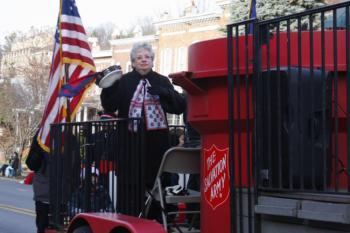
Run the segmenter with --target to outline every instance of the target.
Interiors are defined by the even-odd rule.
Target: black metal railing
[[[349,62],[349,32],[342,27],[337,27],[337,12],[344,10],[344,20],[349,26],[349,2],[312,10],[284,17],[256,23],[256,34],[255,41],[257,50],[253,57],[256,67],[253,74],[256,81],[256,110],[257,126],[256,130],[257,182],[260,190],[287,191],[348,194],[350,189],[346,165],[349,160],[348,149],[349,139],[347,135],[347,105],[347,81]],[[297,25],[296,30],[291,30],[293,21]],[[285,24],[285,32],[279,29]]]
[[[254,50],[252,33],[255,20],[249,20],[233,24],[227,26],[228,38],[228,108],[229,130],[229,146],[230,164],[238,164],[230,167],[230,184],[231,228],[231,232],[243,232],[245,228],[249,232],[253,232],[255,222],[253,217],[254,191],[253,184],[252,151],[253,129],[254,125],[253,118],[253,95],[252,88],[253,56]]]
[[[267,192],[289,193],[350,194],[350,180],[348,176],[348,164],[350,164],[350,138],[348,134],[350,127],[350,119],[347,112],[350,107],[350,20],[349,13],[350,1],[264,21],[250,20],[232,24],[227,26],[228,69],[228,115],[230,130],[229,142],[231,189],[231,232],[260,232],[260,216],[254,213],[252,206],[262,191]]]
[[[144,209],[145,193],[144,169],[145,159],[144,151],[145,146],[144,133],[140,119],[119,119],[113,120],[55,124],[51,126],[51,138],[50,177],[50,201],[51,223],[57,228],[61,228],[68,224],[76,214],[84,212],[115,212],[137,216]],[[178,138],[184,131],[184,126],[169,126],[169,147],[179,144]],[[137,129],[136,133],[131,129]]]

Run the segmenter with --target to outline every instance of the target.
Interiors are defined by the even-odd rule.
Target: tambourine
[[[107,88],[113,85],[117,80],[121,78],[122,74],[122,71],[120,66],[118,65],[113,65],[100,72],[99,73],[96,77],[96,79],[95,83],[101,88]]]

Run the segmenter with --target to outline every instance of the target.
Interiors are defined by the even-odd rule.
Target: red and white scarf
[[[143,107],[146,124],[146,130],[152,130],[167,129],[168,127],[166,118],[163,110],[160,104],[159,96],[155,95],[152,95],[147,92],[147,88],[151,86],[147,79],[141,79],[134,93],[130,104],[129,111],[129,118],[140,118],[142,115],[142,109]],[[137,131],[137,125],[134,121],[129,127],[129,129],[135,132]]]

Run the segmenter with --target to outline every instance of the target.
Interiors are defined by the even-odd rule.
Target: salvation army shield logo
[[[228,148],[222,150],[217,148],[215,145],[212,145],[210,149],[204,149],[204,186],[203,184],[205,198],[206,200],[212,208],[214,210],[228,199],[230,190],[229,187],[229,165]]]

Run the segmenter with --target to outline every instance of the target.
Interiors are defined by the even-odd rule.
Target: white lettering
[[[208,171],[215,162],[216,158],[216,153],[214,150],[213,153],[209,156],[208,157],[206,161],[207,165],[207,169]]]
[[[211,187],[210,192],[210,201],[211,201],[216,198],[220,197],[221,199],[222,195],[222,192],[224,188],[225,180],[226,177],[225,172],[222,177],[220,177],[218,181]]]
[[[206,193],[208,189],[211,188],[211,198],[213,197],[213,198],[217,196],[217,190],[219,189],[221,190],[224,186],[225,174],[224,170],[225,171],[227,167],[227,155],[225,154],[223,158],[212,168],[204,179],[204,190]],[[215,181],[218,177],[220,177],[219,180],[211,187],[211,186]],[[212,190],[214,186],[218,186],[214,189],[216,190]],[[214,160],[215,158],[215,153],[212,154],[213,155],[214,154]],[[222,177],[219,176],[223,173]],[[208,159],[209,159],[208,157],[207,161],[208,163]]]

